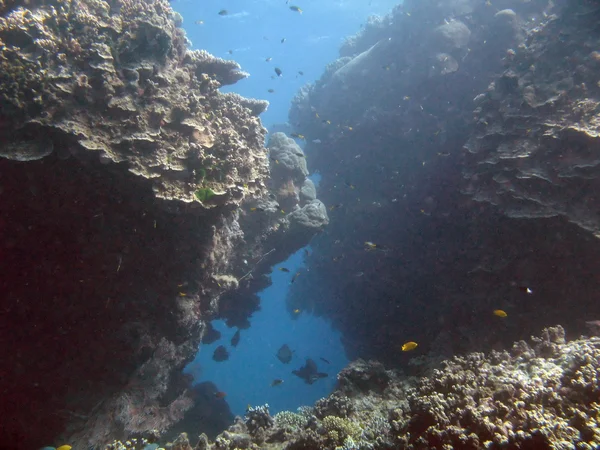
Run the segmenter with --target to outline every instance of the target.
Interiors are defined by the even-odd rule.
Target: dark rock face
[[[594,52],[600,44],[595,30],[599,12],[592,3],[500,1],[491,8],[482,2],[407,1],[386,18],[370,23],[361,34],[347,41],[340,59],[330,64],[319,81],[301,89],[290,112],[290,123],[308,139],[306,151],[312,168],[322,173],[318,196],[331,210],[329,227],[312,241],[316,250],[307,260],[312,270],[295,283],[288,302],[289,311],[299,308],[329,317],[341,331],[348,355],[403,366],[414,356],[431,351],[438,356],[503,347],[553,323],[562,323],[573,336],[586,332],[585,320],[600,318],[600,305],[596,300],[600,251],[595,193],[597,180],[597,103],[600,97],[594,68],[600,59]],[[420,345],[413,353],[401,352],[401,345],[410,340]],[[492,313],[499,308],[509,315],[503,320]]]
[[[86,1],[74,3],[59,1],[0,1],[0,217],[3,307],[0,323],[0,355],[4,366],[1,379],[0,446],[35,449],[55,440],[58,433],[76,448],[86,448],[153,429],[163,431],[198,403],[188,383],[177,374],[194,355],[208,321],[217,316],[244,325],[256,306],[254,295],[267,268],[307,242],[316,229],[304,222],[289,243],[284,235],[287,225],[298,223],[280,213],[254,224],[241,209],[268,200],[270,170],[264,140],[266,131],[257,117],[269,103],[218,92],[218,88],[247,76],[235,62],[222,60],[202,51],[189,51],[180,18],[165,0]],[[262,249],[272,236],[277,238],[277,253]],[[241,280],[247,296],[234,296]],[[219,298],[229,296],[224,308],[219,308]]]

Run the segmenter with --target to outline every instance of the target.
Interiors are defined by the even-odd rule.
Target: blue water
[[[183,25],[194,48],[204,49],[218,57],[235,60],[250,77],[232,86],[223,87],[222,92],[236,92],[244,96],[269,100],[272,105],[260,116],[266,127],[287,121],[289,103],[300,87],[319,78],[326,65],[338,58],[338,51],[345,38],[355,34],[371,15],[383,15],[401,1],[394,0],[290,0],[289,4],[282,0],[174,0],[171,6],[185,18]],[[303,10],[302,14],[289,10],[291,4],[299,6]],[[279,67],[283,73],[281,77],[275,76],[274,67]],[[227,10],[229,15],[219,17],[218,12],[223,9]],[[203,25],[195,24],[199,20],[203,21]],[[275,93],[268,93],[268,89],[274,89]],[[264,61],[269,57],[273,59],[269,62]],[[297,71],[302,71],[305,75],[299,75]],[[280,42],[282,38],[286,39],[285,43]]]
[[[338,58],[338,50],[345,37],[355,34],[370,15],[387,13],[398,1],[394,0],[319,0],[291,1],[287,5],[284,0],[175,0],[171,6],[185,18],[183,25],[194,48],[204,49],[216,56],[237,61],[252,76],[232,86],[223,87],[222,92],[236,92],[247,97],[266,99],[271,103],[268,110],[260,116],[267,129],[274,124],[286,122],[291,99],[305,83],[314,81],[320,77],[326,65]],[[213,381],[226,395],[233,414],[243,415],[248,405],[257,406],[268,402],[272,414],[282,410],[293,410],[302,405],[312,405],[316,400],[329,394],[335,385],[336,374],[348,363],[339,336],[325,320],[311,316],[303,311],[296,317],[291,317],[285,306],[285,300],[291,277],[303,266],[303,249],[287,261],[274,268],[272,276],[273,285],[261,293],[261,309],[251,319],[251,329],[241,331],[241,339],[237,348],[231,348],[230,341],[236,330],[227,328],[221,320],[212,323],[222,334],[222,339],[210,345],[202,345],[199,354],[186,370],[194,375],[197,381]],[[304,364],[307,357],[313,358],[321,371],[329,373],[329,377],[308,385],[290,372]],[[295,351],[291,364],[283,364],[274,356],[283,343]],[[219,364],[211,359],[217,345],[225,345],[230,352],[230,359]],[[289,10],[291,4],[302,7],[302,14]],[[285,380],[282,385],[271,387],[271,382],[277,378]],[[276,77],[274,67],[282,69],[282,77]],[[223,8],[229,12],[225,17],[217,14]],[[276,269],[282,266],[289,268],[289,274]],[[319,359],[324,357],[330,364]]]

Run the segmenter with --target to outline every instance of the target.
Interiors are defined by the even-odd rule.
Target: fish
[[[366,250],[385,250],[385,248],[383,245],[371,242],[372,241],[365,241],[364,244]]]
[[[445,157],[450,156],[450,153],[448,152],[438,152],[437,155],[440,156]]]
[[[308,249],[304,249],[304,255],[308,257],[309,255],[310,257],[310,253]]]
[[[280,68],[276,67],[274,70],[277,75],[277,76],[281,76],[282,74],[282,72]]]
[[[238,329],[231,339],[231,346],[233,347],[237,347],[238,343],[239,345],[240,337],[240,329]]]
[[[284,344],[277,352],[276,356],[282,363],[286,364],[290,363],[292,359],[293,353],[287,344]]]
[[[284,267],[280,267],[280,268],[277,269],[281,271],[283,272],[288,273],[290,272],[290,270]]]
[[[290,284],[295,282],[296,279],[300,276],[300,272],[296,272],[292,278],[290,282]]]
[[[229,55],[230,54],[233,54],[233,50],[229,49],[231,50],[228,50]]]
[[[268,91],[266,92],[273,93],[276,91],[274,89],[268,89]]]
[[[299,157],[303,158],[306,156],[302,153],[299,152],[294,154]]]
[[[300,7],[292,5],[293,6],[289,6],[290,11],[291,10],[299,13],[302,14],[303,11],[302,10]]]
[[[493,314],[498,317],[505,318],[509,315],[505,312],[506,311],[499,309],[497,309],[493,311]]]
[[[351,189],[355,189],[355,186],[351,183],[347,181],[344,184]]]
[[[330,361],[322,357],[318,358],[328,364],[330,364]]]
[[[273,387],[280,385],[284,383],[284,380],[280,379],[275,379],[271,382],[270,386]]]
[[[315,139],[311,141],[316,144],[320,144],[323,142],[319,139]]]
[[[63,445],[59,446],[56,450],[71,450],[72,448],[72,446],[68,445]]]
[[[204,21],[202,20],[198,20],[194,22],[195,24],[199,25],[203,25],[204,23]]]
[[[411,351],[417,348],[418,344],[416,342],[412,341],[407,341],[409,342],[404,343],[401,348],[402,351],[405,352]]]
[[[302,71],[298,71],[298,74],[302,76],[304,75],[304,72]]]
[[[518,286],[518,289],[522,292],[528,294],[533,294],[533,290],[526,286]]]
[[[331,121],[329,120],[322,120],[322,124],[323,123],[330,125],[331,123]]]
[[[215,392],[214,396],[218,399],[222,399],[226,397],[227,394],[226,393],[222,391],[217,391],[219,392]]]
[[[228,13],[228,11],[224,9],[220,10],[218,13],[218,15],[223,16],[227,15]]]
[[[334,204],[329,207],[329,210],[332,211],[341,207],[343,205],[341,204]]]
[[[266,62],[270,62],[272,59],[272,57],[267,57],[265,60]]]
[[[291,137],[300,139],[305,140],[305,136],[301,134],[297,133],[290,133],[290,135]]]
[[[286,41],[286,38],[282,38],[280,42],[283,43]]]
[[[292,371],[293,374],[304,380],[306,384],[312,385],[315,381],[319,379],[328,377],[328,373],[319,372],[316,364],[311,358],[307,358],[305,365],[298,369]]]
[[[293,313],[297,315],[298,314],[302,311],[299,309],[295,309],[294,308]]]
[[[222,345],[220,345],[214,351],[212,359],[217,362],[221,362],[225,361],[229,359],[229,354],[226,348]]]

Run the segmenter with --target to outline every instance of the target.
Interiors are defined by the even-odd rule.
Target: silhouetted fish
[[[238,329],[234,335],[231,340],[231,346],[235,347],[239,344],[240,338],[240,330]]]
[[[328,376],[328,374],[319,372],[318,371],[316,363],[308,357],[304,366],[297,370],[292,371],[293,374],[301,378],[308,384],[313,384],[317,379],[324,378]]]
[[[326,363],[329,364],[330,364],[330,361],[322,357],[320,357],[320,361],[321,360]]]
[[[213,355],[213,360],[220,362],[227,360],[228,360],[229,356],[227,349],[222,345],[216,348]]]
[[[276,356],[282,363],[287,364],[291,361],[293,355],[291,350],[287,344],[284,344],[278,351],[276,355]]]

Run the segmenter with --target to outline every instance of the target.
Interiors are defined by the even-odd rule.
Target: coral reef
[[[304,135],[311,169],[320,171],[319,197],[329,208],[329,227],[311,241],[316,250],[304,261],[311,271],[296,281],[288,297],[288,311],[299,309],[329,318],[340,332],[349,357],[380,360],[388,367],[402,367],[418,376],[431,362],[408,363],[423,355],[446,357],[467,352],[500,349],[560,321],[574,336],[587,330],[584,321],[600,317],[596,295],[600,282],[593,274],[600,270],[599,218],[596,205],[597,163],[598,41],[596,26],[600,11],[588,2],[499,0],[490,5],[474,0],[406,0],[387,16],[369,21],[360,33],[348,39],[337,60],[330,63],[316,82],[304,86],[297,94],[288,116],[295,132]],[[411,353],[401,352],[403,342],[416,341],[419,347]],[[508,313],[504,320],[492,315],[497,308]]]
[[[180,372],[195,353],[210,320],[218,316],[243,323],[257,306],[253,297],[231,294],[220,308],[220,299],[241,286],[253,293],[263,284],[250,284],[249,269],[260,280],[272,264],[288,256],[287,250],[300,248],[327,222],[324,210],[303,199],[305,212],[287,218],[277,211],[268,221],[247,220],[243,207],[269,201],[270,169],[264,142],[266,132],[257,116],[268,107],[268,102],[219,92],[219,88],[247,76],[235,62],[220,59],[200,50],[190,51],[179,17],[165,0],[96,0],[39,2],[18,0],[0,3],[0,165],[3,212],[1,253],[7,265],[0,281],[6,300],[2,319],[1,356],[8,369],[0,382],[1,391],[7,393],[0,409],[2,436],[13,447],[37,449],[60,434],[77,448],[87,448],[152,429],[163,431],[201,402]],[[278,245],[265,262],[263,245]],[[278,229],[277,240],[268,238]]]
[[[541,336],[515,343],[509,351],[493,351],[488,355],[473,353],[452,358],[443,363],[443,367],[418,380],[399,371],[385,370],[380,363],[359,361],[352,363],[338,375],[338,389],[329,397],[318,402],[314,409],[306,408],[298,413],[280,412],[271,421],[267,408],[259,407],[217,438],[214,443],[205,443],[204,449],[309,449],[429,449],[572,448],[591,449],[600,446],[600,338],[593,337],[566,342],[563,327],[557,326],[543,330]],[[336,402],[342,398],[353,407],[333,414],[327,405]],[[382,376],[387,382],[380,384]]]

